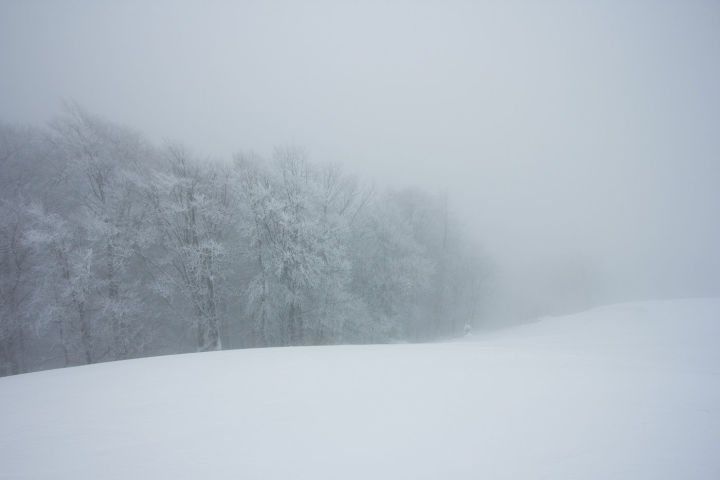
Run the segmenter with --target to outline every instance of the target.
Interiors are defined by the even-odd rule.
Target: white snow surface
[[[158,357],[41,372],[0,379],[0,479],[591,479],[720,479],[720,298],[619,304],[569,316],[544,318],[531,324],[448,343],[255,349]]]

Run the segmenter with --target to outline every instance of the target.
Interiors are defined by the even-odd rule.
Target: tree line
[[[459,334],[479,316],[485,269],[478,252],[448,210],[446,198],[414,189],[380,192],[337,166],[312,163],[299,148],[279,148],[267,159],[251,152],[238,153],[231,161],[210,161],[177,144],[158,147],[131,129],[114,124],[72,105],[45,127],[0,126],[0,375],[160,354],[248,347],[430,340]]]

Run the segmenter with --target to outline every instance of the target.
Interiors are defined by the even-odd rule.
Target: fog
[[[63,101],[75,101],[90,111],[147,133],[154,141],[179,140],[214,158],[229,158],[237,150],[271,151],[276,145],[301,145],[315,162],[335,161],[381,185],[399,188],[416,186],[448,196],[450,207],[481,244],[493,272],[490,289],[494,312],[499,316],[527,317],[628,299],[720,295],[720,4],[712,1],[666,2],[286,2],[2,1],[0,11],[0,121],[41,124],[60,112]]]

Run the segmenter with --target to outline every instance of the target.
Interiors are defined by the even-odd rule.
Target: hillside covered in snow
[[[619,304],[568,316],[543,318],[529,325],[488,333],[477,333],[461,341],[447,343],[252,349],[149,358],[34,373],[0,379],[0,479],[196,479],[200,478],[267,479],[531,479],[720,479],[720,299],[700,299]]]

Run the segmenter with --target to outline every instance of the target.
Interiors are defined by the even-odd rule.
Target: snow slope
[[[535,323],[452,343],[262,349],[160,357],[35,373],[0,379],[0,479],[216,479],[480,479],[720,479],[720,299],[620,304],[565,317],[545,318]]]

